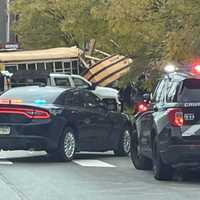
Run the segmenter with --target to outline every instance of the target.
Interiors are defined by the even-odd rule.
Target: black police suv
[[[116,105],[110,105],[112,104],[116,104],[116,99],[101,100],[90,91],[86,89],[68,89],[53,87],[26,86],[28,87],[24,87],[14,88],[9,90],[0,96],[0,149],[11,150],[26,150],[30,149],[39,150],[45,150],[49,153],[57,155],[62,161],[69,161],[73,159],[74,154],[78,151],[102,151],[113,150],[118,155],[128,155],[130,148],[130,139],[131,125],[127,116],[124,114],[117,112]]]
[[[168,180],[172,178],[174,168],[181,167],[196,167],[200,165],[200,76],[187,73],[175,72],[164,76],[158,83],[152,97],[149,110],[137,114],[131,139],[131,156],[134,166],[138,169],[142,170],[153,169],[155,178],[159,180]]]

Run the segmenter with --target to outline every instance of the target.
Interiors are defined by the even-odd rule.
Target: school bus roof
[[[80,53],[81,55],[81,51],[79,48],[75,47],[71,47],[67,48],[68,47],[65,47],[61,48],[55,48],[39,50],[28,50],[9,52],[4,52],[0,53],[0,62],[1,64],[12,63],[17,63],[29,61],[38,61],[53,60],[70,59],[79,58]]]
[[[131,58],[126,57],[122,55],[113,55],[111,56],[106,58],[100,61],[92,66],[85,72],[84,77],[89,81],[98,85],[103,86],[107,86],[113,82],[117,80],[125,74],[128,73],[128,72],[133,61]]]

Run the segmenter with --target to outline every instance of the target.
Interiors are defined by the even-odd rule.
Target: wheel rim
[[[123,145],[124,151],[125,153],[129,153],[130,152],[130,148],[131,144],[130,145],[131,141],[131,138],[130,133],[127,129],[124,133],[123,141]]]
[[[74,136],[72,132],[67,132],[64,139],[64,151],[67,158],[72,158],[74,154],[75,150],[75,140]]]

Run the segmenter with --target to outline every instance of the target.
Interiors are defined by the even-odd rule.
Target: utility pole
[[[10,42],[10,0],[7,0],[6,11],[7,9],[7,26],[6,37],[6,41],[7,43]]]

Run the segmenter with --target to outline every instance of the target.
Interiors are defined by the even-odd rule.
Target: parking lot
[[[151,171],[139,171],[134,168],[129,158],[125,157],[115,157],[112,152],[102,153],[82,153],[76,156],[73,162],[65,163],[57,162],[51,159],[42,152],[35,152],[16,151],[12,152],[1,152],[0,155],[1,159],[0,164],[0,185],[1,191],[0,200],[6,199],[9,200],[34,200],[38,199],[43,200],[68,199],[79,200],[77,199],[89,200],[93,199],[98,200],[114,199],[116,200],[120,199],[131,200],[156,199],[177,200],[191,199],[200,195],[199,187],[200,179],[199,172],[191,172],[184,177],[177,175],[175,176],[173,181],[165,182],[156,181],[153,177]]]

